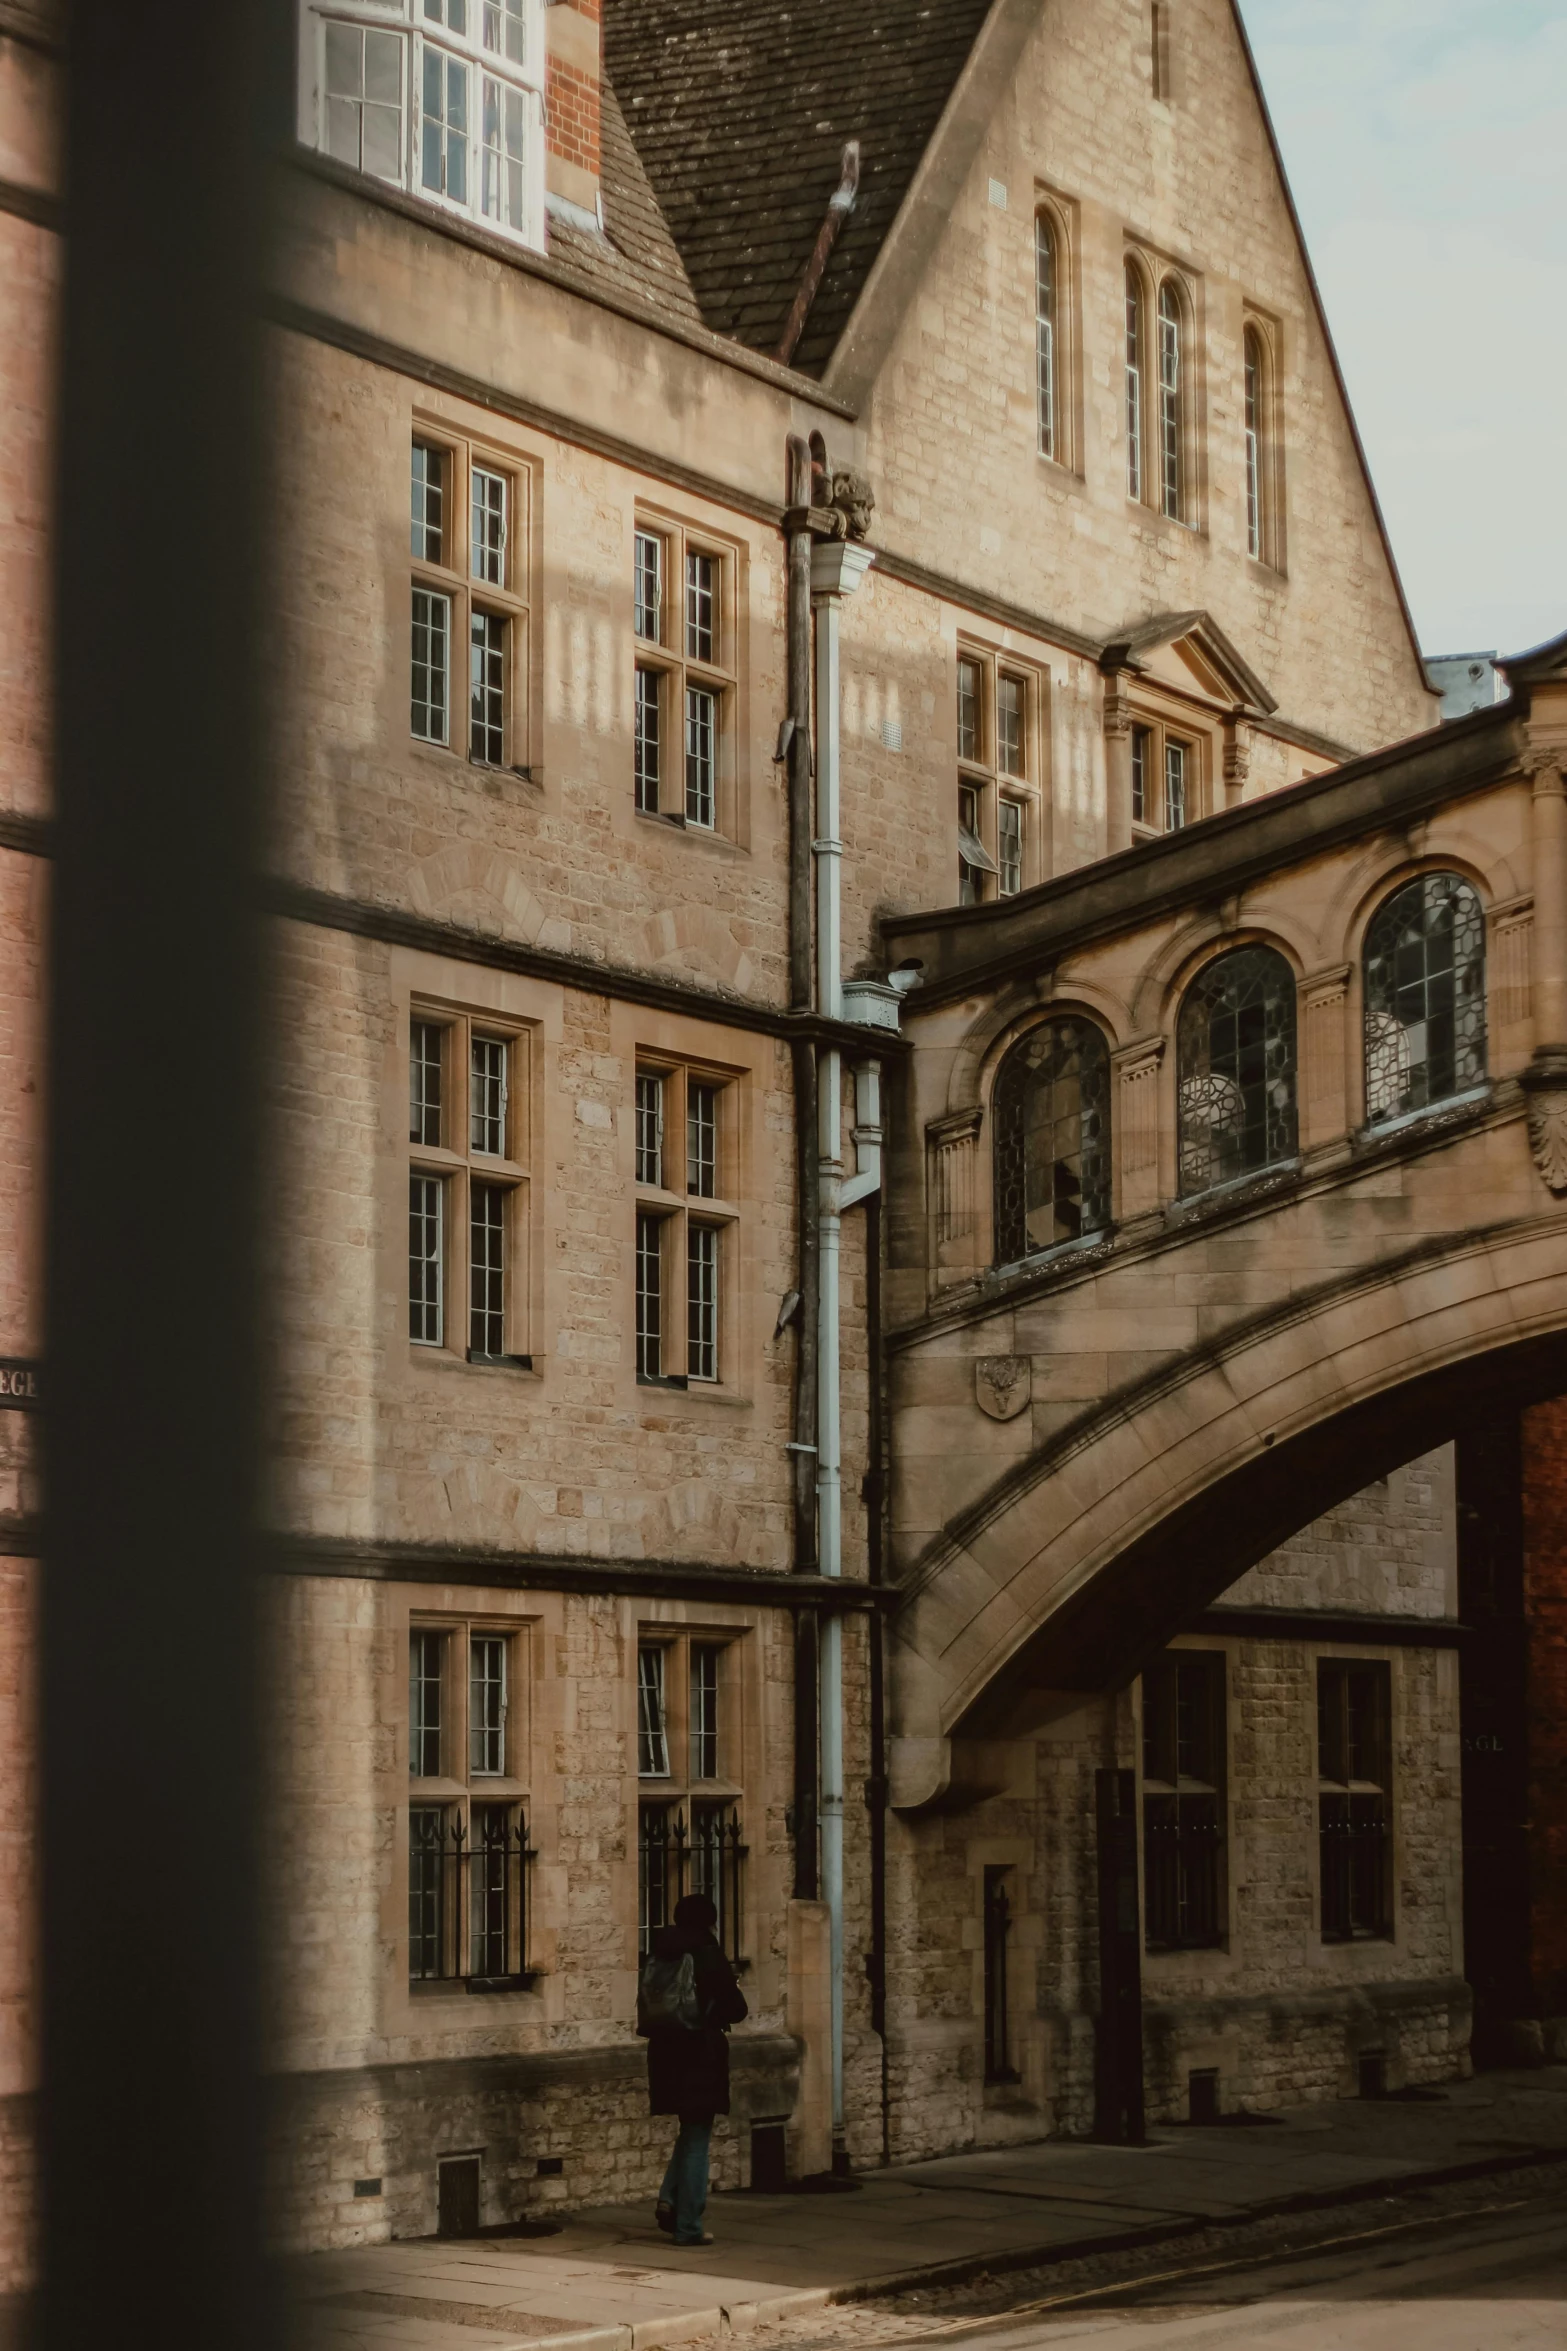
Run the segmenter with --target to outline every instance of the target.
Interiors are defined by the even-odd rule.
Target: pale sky
[[[1517,653],[1567,627],[1567,0],[1240,0],[1415,621],[1426,654],[1489,649]]]

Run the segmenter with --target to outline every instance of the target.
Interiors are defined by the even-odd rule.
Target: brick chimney
[[[546,13],[547,103],[546,204],[550,215],[581,227],[601,227],[600,180],[601,156],[601,0],[551,0]]]

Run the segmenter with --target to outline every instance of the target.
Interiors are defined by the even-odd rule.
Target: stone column
[[[1157,1037],[1133,1044],[1114,1056],[1115,1090],[1114,1129],[1118,1167],[1116,1218],[1121,1224],[1160,1207],[1159,1109],[1165,1038]]]
[[[1106,850],[1108,855],[1129,848],[1132,842],[1131,789],[1131,719],[1125,672],[1116,672],[1105,677],[1103,709],[1107,795],[1106,824]]]
[[[1345,1029],[1350,968],[1347,964],[1309,976],[1300,984],[1301,1090],[1301,1149],[1308,1151],[1344,1138],[1348,1133],[1347,1062]]]
[[[933,1288],[971,1276],[976,1266],[978,1211],[978,1137],[983,1116],[979,1105],[931,1122],[927,1128],[928,1180],[931,1232],[930,1262]]]

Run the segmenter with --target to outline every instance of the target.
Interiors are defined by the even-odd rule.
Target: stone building
[[[280,2238],[302,2247],[462,2226],[645,2190],[659,2161],[632,2024],[639,1945],[682,1885],[712,1889],[751,2004],[718,2171],[726,2185],[1091,2125],[1099,2005],[1096,1774],[1134,1773],[1149,2111],[1287,2100],[1451,2074],[1468,2062],[1458,1811],[1457,1538],[1450,1449],[1424,1450],[1273,1547],[1116,1697],[1085,1696],[995,1746],[972,1786],[888,1782],[900,1695],[886,1662],[900,1586],[1004,1444],[1040,1443],[1077,1398],[987,1339],[960,1426],[940,1381],[952,1300],[1097,1229],[1066,1189],[992,1212],[993,1100],[949,1112],[896,926],[954,906],[971,928],[1100,859],[1155,857],[1165,841],[1437,721],[1241,27],[1229,0],[889,0],[872,21],[808,0],[300,0],[298,147],[280,174],[276,290],[275,1147],[271,1907]],[[44,352],[60,230],[48,125],[58,58],[43,11],[0,3],[0,223],[7,259],[5,892],[12,1353],[36,1355],[36,947],[48,855]],[[38,1515],[25,1415],[6,1414],[8,1840],[26,1852],[26,1614]],[[8,2163],[25,2179],[33,2026],[26,1930],[2,1951]],[[1143,1363],[1161,1349],[1154,1299],[1116,1346]]]

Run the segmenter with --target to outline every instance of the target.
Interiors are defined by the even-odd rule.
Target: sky
[[[1567,628],[1567,0],[1240,0],[1423,651],[1523,650]]]

